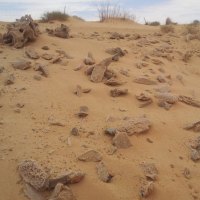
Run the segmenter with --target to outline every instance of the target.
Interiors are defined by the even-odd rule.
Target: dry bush
[[[173,33],[174,31],[174,27],[171,25],[165,25],[161,26],[161,32],[166,33]]]
[[[172,21],[171,18],[168,17],[166,20],[166,25],[174,24],[173,23]]]
[[[145,25],[154,26],[160,26],[160,22],[156,21],[152,21],[154,22],[146,22]]]
[[[100,22],[103,22],[109,20],[120,20],[124,21],[129,20],[133,21],[135,20],[135,16],[130,14],[128,11],[124,10],[118,5],[114,5],[108,2],[104,3],[103,2],[98,6],[98,10]]]
[[[53,11],[51,12],[47,12],[42,15],[41,20],[43,22],[47,22],[53,20],[64,21],[68,20],[69,16],[68,14],[60,12],[61,11]]]
[[[86,21],[84,19],[76,15],[73,15],[72,18],[73,18],[80,21]]]

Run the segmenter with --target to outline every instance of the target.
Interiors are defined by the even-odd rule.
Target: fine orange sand
[[[154,163],[158,170],[158,179],[155,183],[155,191],[146,199],[153,200],[187,200],[200,199],[200,166],[198,162],[193,162],[190,158],[189,141],[197,137],[198,133],[184,130],[183,127],[186,123],[200,120],[200,109],[178,102],[168,111],[158,106],[155,97],[153,104],[140,109],[135,95],[146,90],[153,92],[155,87],[162,85],[160,82],[157,86],[138,84],[132,81],[143,74],[153,78],[161,74],[165,76],[171,75],[170,87],[173,94],[189,96],[200,100],[200,40],[185,41],[183,26],[175,26],[175,33],[158,36],[154,34],[160,32],[160,28],[141,25],[134,23],[111,22],[107,23],[89,22],[81,22],[73,20],[65,23],[70,27],[72,38],[65,39],[49,36],[44,29],[56,27],[59,23],[40,23],[39,26],[42,33],[35,42],[27,44],[40,54],[47,52],[55,55],[57,49],[63,50],[74,58],[66,61],[65,65],[53,64],[41,58],[35,61],[26,57],[24,48],[18,49],[0,44],[0,66],[4,66],[5,70],[0,75],[0,182],[0,200],[26,200],[21,179],[17,171],[18,163],[25,159],[32,159],[36,160],[45,167],[51,170],[51,174],[55,175],[67,170],[80,170],[86,173],[84,180],[77,184],[69,185],[78,200],[135,200],[140,199],[139,194],[142,179],[144,179],[144,174],[140,166],[141,162]],[[109,67],[117,73],[119,79],[126,83],[118,88],[127,88],[129,92],[127,96],[112,98],[109,93],[112,88],[102,83],[92,83],[84,73],[84,69],[73,71],[91,51],[97,63],[110,56],[104,51],[112,47],[121,47],[129,52],[117,62],[113,62]],[[128,137],[133,145],[127,149],[119,149],[113,155],[109,155],[108,151],[112,145],[111,138],[104,134],[104,130],[109,127],[114,127],[119,123],[119,119],[126,117],[137,117],[145,114],[152,123],[152,127],[149,132],[135,136]],[[110,183],[104,183],[99,180],[96,171],[96,163],[78,161],[77,156],[89,149],[93,149],[100,152],[106,165],[115,175]],[[145,55],[149,55],[157,47],[165,45],[170,42],[173,49],[174,60],[170,61],[165,58],[156,58],[164,63],[159,66],[147,61],[148,66],[141,69],[136,68],[136,64],[142,61]],[[11,62],[21,58],[30,60],[33,66],[37,62],[46,64],[50,75],[39,82],[32,77],[38,73],[32,68],[24,71],[12,69]],[[124,34],[140,34],[142,38],[137,40],[131,39],[113,40],[109,39],[109,32],[116,32]],[[92,88],[91,92],[80,97],[75,95],[74,90],[78,84],[85,88]],[[88,106],[89,113],[88,117],[81,119],[76,116],[80,106]],[[6,86],[3,83],[6,74],[15,74],[15,84]],[[52,117],[65,123],[65,127],[53,126],[49,125],[48,117]],[[183,62],[182,58],[185,51],[192,51],[193,55],[187,63]],[[71,136],[70,132],[73,127],[77,127],[80,131],[80,136]],[[187,167],[191,173],[191,179],[186,179],[183,175],[183,171]],[[142,40],[158,41],[147,44],[137,45]],[[20,112],[16,112],[16,103],[22,103],[25,107],[19,108]],[[0,33],[5,32],[5,24],[1,23]],[[121,74],[120,70],[128,71],[128,77]],[[43,51],[42,46],[48,46],[51,50]],[[93,36],[93,32],[98,32],[99,36]],[[175,77],[182,76],[182,82]],[[164,73],[159,72],[159,68],[164,69]],[[148,143],[148,138],[154,143]]]

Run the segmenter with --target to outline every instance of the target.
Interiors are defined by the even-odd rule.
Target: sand
[[[7,200],[26,200],[23,190],[23,183],[17,170],[18,165],[21,161],[32,158],[51,171],[51,175],[55,176],[66,170],[81,170],[86,174],[83,182],[69,186],[78,200],[135,200],[140,199],[139,193],[142,182],[145,178],[141,163],[154,163],[158,171],[157,179],[154,183],[154,191],[147,199],[152,200],[185,200],[200,199],[200,171],[198,162],[193,162],[190,157],[189,141],[195,139],[199,134],[182,128],[187,123],[200,120],[200,108],[193,107],[179,102],[173,104],[169,111],[157,106],[157,100],[154,96],[155,88],[168,84],[173,94],[189,96],[200,100],[200,92],[199,88],[200,82],[200,40],[185,41],[184,26],[175,26],[175,33],[156,36],[155,33],[160,33],[160,28],[141,25],[134,23],[112,22],[107,23],[89,22],[81,22],[72,20],[65,23],[71,30],[70,34],[73,38],[65,39],[50,36],[45,32],[45,28],[53,28],[61,23],[39,23],[41,33],[35,42],[27,44],[40,55],[47,53],[55,56],[58,49],[64,50],[73,59],[67,59],[60,63],[53,64],[49,61],[42,58],[35,60],[28,58],[24,48],[18,49],[0,44],[0,65],[6,69],[0,74],[0,184],[0,199]],[[106,85],[102,82],[98,83],[91,82],[89,77],[84,74],[85,67],[77,71],[73,71],[84,61],[90,51],[97,63],[110,56],[105,49],[117,47],[126,49],[128,53],[117,61],[110,64],[108,68],[115,71],[123,85],[116,88],[129,89],[127,95],[114,98],[110,96],[110,90],[115,88]],[[106,128],[115,128],[122,122],[125,117],[138,117],[145,115],[153,124],[148,132],[128,137],[132,146],[126,149],[119,149],[110,156],[109,150],[112,146],[112,138],[104,133]],[[78,156],[91,149],[100,153],[106,166],[112,171],[113,177],[110,183],[104,183],[99,179],[96,169],[96,162],[82,162],[78,160]],[[173,51],[170,55],[175,58],[171,61],[163,57],[151,56],[152,51],[161,46],[165,48],[170,42]],[[154,102],[144,108],[139,108],[139,102],[134,95],[148,90]],[[147,85],[135,83],[134,79],[143,76],[156,80],[157,75],[163,75],[167,83],[161,83],[157,80],[157,85]],[[19,59],[24,59],[32,62],[32,68],[25,70],[13,69],[11,63]],[[110,32],[117,32],[123,34],[140,34],[141,38],[136,40],[130,37],[118,40],[109,39]],[[41,76],[39,81],[33,77],[39,73],[33,69],[36,63],[44,64],[48,70],[48,77]],[[80,97],[73,93],[78,85],[92,90],[88,93],[82,93]],[[81,118],[76,115],[81,106],[88,106],[88,116]],[[5,76],[12,73],[15,77],[14,84],[4,85]],[[192,51],[193,55],[187,63],[182,60],[185,51]],[[191,179],[186,179],[183,174],[185,168],[190,169]],[[70,134],[74,127],[78,127],[79,133],[77,137]],[[137,65],[144,61],[149,65],[139,69]],[[0,28],[1,33],[5,32],[5,27],[2,22]],[[121,70],[128,71],[128,76],[121,74]],[[42,46],[48,46],[50,50],[43,50]],[[51,124],[52,119],[58,123]],[[160,59],[161,63],[152,59]],[[148,55],[151,59],[146,59]]]

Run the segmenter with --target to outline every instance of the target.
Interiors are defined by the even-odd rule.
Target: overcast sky
[[[31,14],[34,19],[39,19],[43,12],[55,10],[63,11],[66,4],[66,10],[69,14],[73,15],[77,15],[87,20],[98,20],[98,16],[97,7],[103,0],[0,0],[0,21],[13,21],[17,18],[25,14]],[[124,9],[128,11],[132,14],[136,16],[136,20],[139,22],[144,23],[144,17],[148,21],[157,21],[164,22],[167,17],[169,17],[174,21],[181,23],[189,23],[196,19],[200,20],[200,0],[110,0],[111,4],[118,4]]]

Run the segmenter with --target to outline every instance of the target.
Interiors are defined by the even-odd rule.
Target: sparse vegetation
[[[174,27],[171,25],[165,25],[161,26],[161,32],[166,33],[173,33],[174,31]]]
[[[86,21],[84,19],[76,15],[73,16],[71,17],[80,21]]]
[[[185,26],[186,32],[188,34],[196,34],[200,33],[200,24],[195,24],[191,23],[193,24],[189,24]]]
[[[196,25],[200,24],[200,21],[199,20],[195,20],[191,23],[195,25]]]
[[[131,14],[127,11],[123,9],[118,5],[117,4],[115,5],[108,3],[110,2],[103,3],[103,2],[98,6],[98,10],[100,22],[103,22],[109,20],[120,20],[124,21],[129,20],[133,21],[135,20],[135,16]]]
[[[46,22],[54,20],[63,21],[64,21],[68,20],[69,16],[68,14],[58,11],[53,11],[51,12],[47,12],[42,15],[41,20],[42,22]]]

